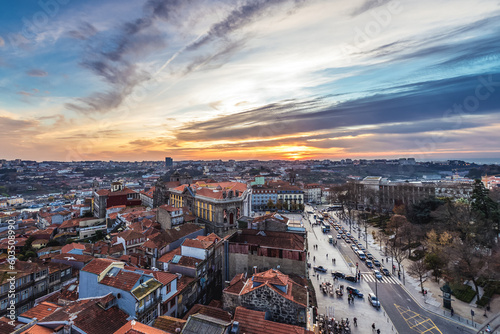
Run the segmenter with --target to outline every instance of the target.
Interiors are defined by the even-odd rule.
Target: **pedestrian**
[[[377,329],[377,334],[380,334],[380,329]]]
[[[451,317],[455,316],[454,315],[454,310],[452,307],[450,311],[451,311]]]
[[[357,327],[357,319],[355,316],[353,319],[354,326]]]
[[[374,332],[376,325],[375,327],[375,323],[372,323],[372,329]]]
[[[326,254],[326,258],[328,258],[328,254]]]
[[[348,296],[348,304],[350,304],[350,296]]]

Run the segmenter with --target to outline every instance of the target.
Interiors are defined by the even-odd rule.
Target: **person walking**
[[[353,319],[354,326],[357,327],[357,319],[355,316]]]
[[[376,325],[375,327],[375,323],[372,323],[372,331],[375,331]]]

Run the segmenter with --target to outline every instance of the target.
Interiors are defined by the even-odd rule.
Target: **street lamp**
[[[401,265],[403,273],[403,285],[405,285],[405,278],[404,267],[405,266]]]

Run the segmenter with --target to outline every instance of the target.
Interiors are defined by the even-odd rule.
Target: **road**
[[[337,247],[344,259],[354,265],[358,262],[358,267],[363,280],[368,283],[373,292],[377,292],[380,301],[383,308],[390,318],[399,333],[424,333],[429,334],[446,333],[474,333],[476,332],[454,321],[423,309],[419,305],[402,287],[402,283],[397,277],[391,276],[389,277],[383,276],[382,280],[376,279],[372,270],[366,266],[365,262],[359,260],[351,248],[351,244],[347,244],[344,240],[340,239]],[[333,228],[331,234],[336,239],[337,232]],[[349,231],[347,224],[343,223],[343,226]],[[338,217],[334,216],[334,219],[338,222]],[[391,264],[387,267],[391,271]],[[364,240],[358,240],[364,244]],[[370,253],[370,248],[366,250]]]

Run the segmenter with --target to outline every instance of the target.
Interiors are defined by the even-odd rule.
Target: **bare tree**
[[[423,278],[427,275],[428,269],[426,265],[423,260],[419,260],[411,263],[408,269],[409,274],[416,276],[419,278],[421,289],[422,294],[424,294],[423,282]]]
[[[397,263],[398,265],[398,273],[401,269],[401,264],[403,260],[407,258],[407,252],[401,248],[402,244],[398,242],[396,238],[393,238],[389,243],[389,248],[391,256],[392,256]]]

